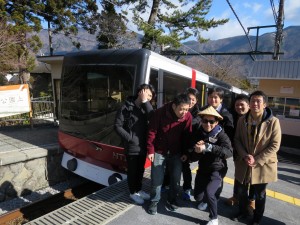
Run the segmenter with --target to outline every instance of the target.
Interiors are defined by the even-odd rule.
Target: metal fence
[[[1,118],[0,119],[0,126],[3,127],[10,126],[31,125],[31,126],[39,124],[52,124],[50,123],[56,124],[57,122],[55,116],[54,107],[54,103],[51,96],[45,96],[47,97],[32,98],[31,101],[32,112],[32,116],[30,119],[30,113],[26,113],[7,117]]]

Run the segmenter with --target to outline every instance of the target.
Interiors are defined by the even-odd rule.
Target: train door
[[[151,101],[153,108],[156,109],[158,108],[159,89],[158,86],[158,70],[156,70],[152,68],[150,69],[149,84],[150,84],[154,87],[156,94],[156,95]]]
[[[159,70],[158,77],[159,84],[158,82],[159,94],[158,103],[162,105],[172,101],[177,94],[185,92],[186,89],[191,86],[191,79],[186,77],[181,76],[167,71]]]
[[[191,79],[189,78],[184,77],[159,69],[160,70],[151,69],[149,83],[153,85],[155,87],[156,93],[156,97],[157,98],[153,99],[153,104],[154,108],[158,108],[165,104],[166,103],[172,101],[174,97],[178,94],[183,92],[189,87],[191,87]],[[198,101],[200,106],[204,106],[206,103],[206,86],[204,83],[197,81],[196,83],[196,87],[199,92]]]

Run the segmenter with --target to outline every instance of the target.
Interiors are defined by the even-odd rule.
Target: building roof
[[[255,61],[249,76],[250,79],[276,79],[295,80],[300,80],[300,60],[296,61],[283,61],[274,60],[270,61]]]
[[[64,57],[63,55],[57,55],[53,56],[38,56],[37,59],[38,61],[50,64],[53,63],[58,63],[63,61]]]

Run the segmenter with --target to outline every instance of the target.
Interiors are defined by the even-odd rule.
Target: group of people
[[[161,198],[161,189],[167,176],[169,189],[165,208],[169,211],[175,211],[179,208],[178,200],[180,189],[181,174],[183,174],[183,199],[189,199],[192,192],[192,178],[190,166],[191,162],[199,162],[194,184],[194,197],[197,202],[198,209],[203,210],[208,209],[210,218],[207,225],[218,225],[218,202],[223,186],[223,180],[228,170],[227,159],[233,155],[235,167],[235,181],[233,193],[233,197],[226,201],[230,204],[239,204],[239,212],[231,218],[235,220],[246,219],[250,214],[252,218],[251,224],[255,225],[260,223],[264,213],[266,198],[266,187],[268,183],[277,180],[277,153],[279,149],[281,138],[281,131],[278,119],[272,115],[272,111],[267,106],[267,96],[261,91],[255,91],[249,97],[245,95],[238,95],[234,102],[234,109],[232,113],[223,105],[224,91],[217,87],[209,89],[208,93],[207,106],[200,108],[197,102],[198,91],[194,88],[188,88],[185,93],[178,94],[173,101],[168,103],[154,111],[150,103],[151,99],[155,97],[155,89],[149,84],[141,84],[138,89],[135,96],[129,97],[117,113],[115,121],[115,129],[122,138],[124,142],[125,153],[128,165],[127,178],[131,198],[136,204],[143,205],[146,199],[150,201],[147,212],[152,215],[157,214],[157,206]],[[151,161],[151,189],[149,194],[142,190],[142,182],[146,157]],[[249,206],[253,207],[253,211],[249,212]]]

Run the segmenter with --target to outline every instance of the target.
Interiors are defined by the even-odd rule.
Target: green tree
[[[13,30],[13,26],[7,23],[8,22],[4,19],[0,19],[0,74],[4,75],[8,73],[10,71],[18,69],[18,60],[16,56],[16,46],[21,43],[21,39],[20,35]]]
[[[73,40],[71,35],[76,35],[78,31],[78,28],[82,28],[93,34],[96,29],[96,22],[95,20],[98,8],[95,0],[66,0],[62,1],[50,0],[29,0],[25,1],[21,0],[9,1],[0,0],[0,16],[4,17],[14,25],[17,31],[23,34],[24,39],[22,44],[27,44],[34,53],[42,46],[36,33],[42,29],[42,21],[46,21],[48,25],[49,34],[49,40],[51,43],[51,35],[57,33],[61,32],[72,39],[73,43],[76,47],[80,48],[80,43]]]
[[[62,1],[48,0],[26,0],[28,1],[18,0],[11,1],[5,0],[0,0],[0,18],[5,18],[5,21],[12,25],[12,34],[18,34],[19,36],[20,42],[10,47],[10,54],[16,58],[21,82],[29,82],[24,80],[24,76],[35,67],[35,53],[43,46],[37,34],[42,28],[41,22],[44,20],[48,23],[50,50],[51,56],[53,52],[51,40],[52,31],[54,33],[62,32],[67,36],[71,37],[72,34],[77,34],[79,26],[91,32],[95,32],[96,26],[93,19],[97,12],[97,3],[93,0],[66,0]],[[79,48],[81,44],[73,40],[74,45]]]
[[[50,0],[34,0],[40,2],[40,7],[35,10],[36,14],[39,18],[43,18],[48,24],[50,53],[51,56],[53,52],[52,43],[52,34],[62,33],[66,36],[70,38],[74,46],[80,49],[80,44],[73,36],[77,34],[79,28],[82,28],[89,32],[89,33],[94,34],[97,28],[98,7],[95,0],[66,0],[62,1]]]
[[[160,45],[169,45],[177,49],[181,44],[180,42],[192,36],[196,37],[200,42],[207,41],[201,35],[202,31],[222,25],[226,23],[229,19],[214,20],[216,19],[206,19],[205,17],[208,13],[211,6],[211,0],[201,0],[197,1],[185,0],[178,0],[176,5],[175,1],[163,0],[154,0],[150,1],[146,0],[121,0],[117,1],[119,5],[133,3],[133,22],[137,25],[139,30],[143,31],[144,35],[142,42],[142,47],[145,48],[152,49],[154,44]],[[144,20],[142,16],[149,11],[149,16],[147,21]]]
[[[114,4],[113,5],[110,1],[102,0],[101,3],[103,9],[100,14],[98,19],[99,33],[97,36],[97,40],[99,41],[99,45],[98,47],[99,49],[118,48],[122,48],[124,44],[124,39],[127,35],[126,31],[127,29],[125,23],[127,21],[125,16],[116,12]]]

